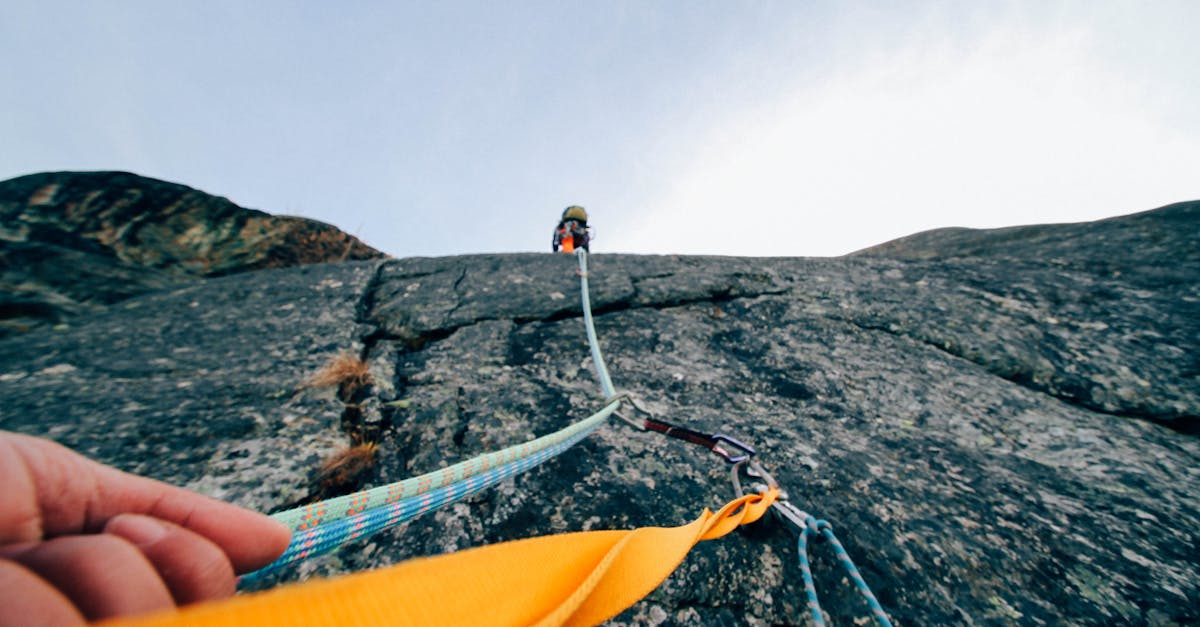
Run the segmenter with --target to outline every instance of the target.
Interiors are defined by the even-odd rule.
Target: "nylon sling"
[[[774,489],[766,493],[746,495],[727,504],[714,514],[706,509],[697,520],[679,527],[646,527],[624,531],[593,531],[544,536],[490,545],[434,557],[413,559],[387,568],[324,580],[317,580],[141,617],[102,622],[103,627],[207,627],[235,625],[315,627],[333,625],[373,627],[420,625],[536,625],[540,627],[594,625],[611,618],[656,588],[677,566],[698,541],[718,538],[763,516],[778,494]]]

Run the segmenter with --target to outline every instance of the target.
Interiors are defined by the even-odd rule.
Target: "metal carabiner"
[[[756,453],[754,448],[733,437],[723,434],[713,434],[711,438],[713,442],[712,451],[720,456],[731,464],[738,464],[746,461],[753,457]],[[740,454],[734,454],[719,445],[723,442],[727,444],[731,447],[740,451]]]
[[[761,480],[767,483],[762,486],[764,490],[756,490],[760,492],[771,487],[778,487],[777,483],[773,477],[763,466],[759,461],[752,459],[734,463],[731,469],[731,478],[736,496],[739,498],[746,494],[741,482],[740,474],[744,471],[748,478]]]
[[[744,472],[748,478],[761,480],[766,483],[758,483],[752,486],[756,492],[762,493],[771,488],[779,489],[779,494],[771,507],[777,516],[794,528],[795,533],[803,534],[808,526],[808,522],[812,517],[806,512],[798,508],[789,501],[786,491],[780,488],[772,474],[757,460],[750,460],[746,462],[739,462],[734,464],[731,470],[732,481],[736,496],[740,497],[745,495],[745,491],[742,485],[740,474]]]
[[[735,438],[722,434],[710,434],[673,424],[648,416],[643,422],[643,430],[655,432],[701,446],[719,456],[728,463],[735,464],[749,460],[755,453],[754,448]]]

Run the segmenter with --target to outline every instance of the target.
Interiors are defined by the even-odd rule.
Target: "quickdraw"
[[[618,418],[636,429],[656,432],[704,447],[731,464],[732,481],[737,497],[745,496],[740,476],[743,472],[748,478],[756,480],[755,492],[762,494],[777,490],[779,495],[771,506],[772,511],[797,533],[798,555],[807,598],[807,604],[816,626],[824,627],[825,623],[809,564],[807,548],[810,535],[816,541],[828,540],[843,565],[867,602],[876,621],[881,627],[891,627],[891,622],[844,548],[834,534],[828,521],[816,519],[791,503],[774,478],[755,457],[756,449],[733,436],[718,433],[710,434],[666,422],[656,418],[629,394],[614,392],[596,337],[591,312],[588,286],[587,252],[578,250],[579,266],[578,273],[581,279],[585,321],[590,347],[602,388],[608,401],[626,401],[646,417],[640,421],[629,418],[620,411],[614,412]]]
[[[773,477],[756,458],[755,448],[736,438],[722,433],[707,433],[657,419],[627,394],[614,391],[596,336],[589,297],[586,249],[577,249],[584,319],[591,352],[607,406],[588,418],[548,436],[479,457],[425,475],[275,515],[297,531],[287,552],[276,562],[244,579],[248,580],[387,528],[476,492],[545,461],[586,437],[613,414],[640,431],[652,431],[706,448],[730,465],[736,495],[743,498],[742,475],[753,481],[752,491],[774,500],[770,509],[797,533],[799,558],[809,607],[816,625],[825,626],[807,557],[808,538],[828,540],[869,605],[874,618],[882,627],[892,626],[888,618],[826,521],[818,520],[789,502]],[[638,422],[617,411],[624,400],[647,417]]]

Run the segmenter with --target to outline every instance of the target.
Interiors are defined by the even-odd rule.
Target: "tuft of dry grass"
[[[360,489],[370,478],[374,469],[378,448],[375,443],[369,442],[343,448],[325,459],[317,469],[313,482],[321,493],[327,495],[338,495],[350,493]]]
[[[330,358],[323,367],[306,380],[303,387],[308,388],[319,388],[338,385],[338,394],[343,400],[348,402],[362,389],[370,383],[371,379],[368,364],[363,360],[349,353],[341,353]]]

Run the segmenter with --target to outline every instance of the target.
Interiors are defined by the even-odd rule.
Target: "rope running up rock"
[[[364,538],[476,493],[507,478],[525,471],[561,453],[589,435],[619,408],[624,396],[615,393],[596,337],[589,298],[586,251],[580,248],[577,252],[580,269],[583,314],[592,355],[607,404],[603,409],[589,417],[552,434],[496,452],[484,454],[440,470],[383,486],[307,505],[272,515],[294,531],[292,540],[282,556],[264,568],[241,577],[244,585],[301,560],[330,552],[349,542]]]

